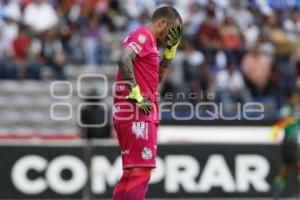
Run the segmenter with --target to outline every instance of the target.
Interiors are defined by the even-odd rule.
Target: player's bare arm
[[[144,99],[142,95],[141,94],[139,86],[136,83],[134,75],[134,70],[133,61],[136,57],[136,55],[134,51],[130,48],[122,48],[120,57],[118,63],[118,64],[122,78],[122,80],[127,82],[130,89],[130,93],[127,97],[127,99],[136,102],[138,107],[145,115],[149,115],[151,111],[151,103],[148,99]]]
[[[171,62],[172,61],[165,58],[164,58],[160,61],[159,74],[159,81],[162,82],[163,78],[164,78],[167,71]]]
[[[124,81],[128,82],[130,88],[132,88],[136,86],[136,83],[134,75],[133,67],[133,63],[132,63],[136,56],[135,52],[130,48],[122,48],[120,57],[118,62],[118,66],[120,70],[121,75],[123,80]]]

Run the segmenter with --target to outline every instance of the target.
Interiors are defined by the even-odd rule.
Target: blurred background
[[[107,162],[113,163],[118,154],[114,131],[111,125],[112,103],[112,87],[122,40],[133,30],[148,23],[152,13],[158,6],[167,4],[175,7],[182,16],[184,24],[184,34],[177,54],[160,89],[161,111],[161,123],[158,140],[162,145],[162,163],[167,162],[163,159],[173,152],[194,156],[196,161],[201,164],[201,171],[195,173],[195,178],[200,176],[202,168],[212,154],[223,155],[234,178],[239,175],[233,174],[236,167],[235,156],[240,154],[265,156],[268,172],[265,177],[269,187],[249,182],[249,188],[239,190],[239,181],[234,190],[227,190],[216,184],[214,190],[189,189],[184,183],[176,189],[168,186],[168,181],[163,178],[157,180],[149,190],[152,198],[165,198],[178,197],[182,199],[206,197],[270,197],[271,184],[280,161],[278,141],[270,137],[271,126],[279,119],[279,111],[287,103],[289,93],[296,92],[299,96],[300,82],[300,0],[294,0],[49,0],[0,0],[0,128],[1,168],[5,178],[0,181],[0,199],[61,199],[68,198],[81,199],[81,194],[88,194],[89,182],[83,184],[76,192],[61,195],[50,182],[50,188],[31,193],[22,191],[16,182],[12,181],[14,163],[23,156],[37,154],[44,157],[49,165],[56,157],[66,154],[75,154],[89,168],[89,159],[98,153],[108,158]],[[115,179],[102,182],[109,189],[105,190],[96,190],[97,199],[109,198]],[[254,102],[260,104],[262,109],[254,109],[248,116],[244,115],[245,104]],[[102,164],[98,159],[100,171],[94,173],[107,174],[114,166],[101,169]],[[29,173],[27,183],[33,183],[40,174]],[[88,146],[83,139],[104,139]],[[75,176],[69,175],[66,171],[65,185],[69,185]],[[218,116],[210,114],[215,111],[211,103],[217,103]],[[90,124],[103,124],[95,127],[85,127]],[[165,171],[173,165],[165,163]],[[95,150],[92,154],[87,146]],[[293,192],[287,191],[287,197]],[[72,152],[69,147],[76,148]]]

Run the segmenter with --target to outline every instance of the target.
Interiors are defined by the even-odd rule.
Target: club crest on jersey
[[[148,123],[143,121],[139,122],[132,122],[132,131],[136,136],[137,139],[139,139],[139,138],[147,140],[148,138]]]
[[[144,147],[143,151],[142,152],[142,157],[144,160],[148,160],[152,159],[153,155],[153,154],[150,148]]]
[[[143,34],[139,34],[141,35],[138,35],[138,41],[142,44],[144,44],[146,40],[146,38]]]

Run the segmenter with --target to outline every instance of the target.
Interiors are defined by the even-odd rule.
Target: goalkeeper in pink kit
[[[157,92],[159,81],[163,78],[168,66],[175,55],[177,47],[179,44],[182,32],[182,21],[180,16],[174,7],[166,6],[155,10],[149,25],[140,27],[128,35],[123,42],[114,87],[114,113],[113,120],[121,151],[123,168],[123,175],[114,189],[113,196],[113,200],[144,200],[150,178],[151,170],[156,167],[157,143],[157,130],[159,121],[158,112],[158,97]],[[158,45],[164,46],[165,50],[161,60]]]

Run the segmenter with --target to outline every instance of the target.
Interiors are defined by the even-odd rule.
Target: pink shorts
[[[156,123],[145,121],[136,121],[132,122],[122,122],[114,124],[118,139],[121,151],[122,159],[123,169],[137,167],[147,167],[154,168],[156,167],[157,145],[157,132],[158,124]]]

